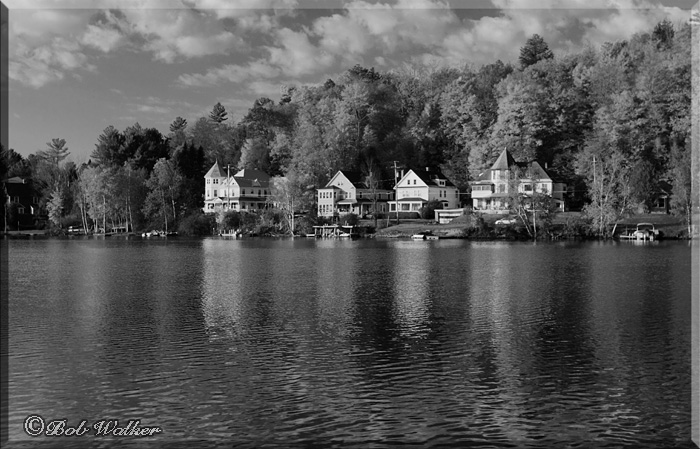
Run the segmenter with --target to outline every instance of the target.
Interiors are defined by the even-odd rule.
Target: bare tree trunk
[[[170,194],[173,212],[173,218],[174,224],[176,221],[176,208],[173,194],[172,193],[172,188],[169,188],[169,192]]]
[[[161,192],[162,208],[165,225],[165,231],[167,234],[168,230],[167,216],[166,207],[166,203],[163,190],[161,187],[160,192]]]
[[[85,234],[87,235],[88,231],[88,226],[86,210],[86,202],[84,194],[81,193],[80,197],[80,201],[79,205],[81,210],[81,219],[83,226]]]
[[[131,227],[132,232],[133,230],[133,218],[131,209],[130,192],[130,175],[131,171],[129,168],[127,172],[128,173],[127,190],[127,205],[128,215],[127,232],[129,232]]]

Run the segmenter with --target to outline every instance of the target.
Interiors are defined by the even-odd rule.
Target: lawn
[[[438,224],[430,220],[401,220],[398,226],[395,219],[390,219],[388,228],[386,219],[380,220],[376,237],[408,237],[421,231],[430,230],[437,235],[443,237],[459,237],[464,229],[469,227],[468,217],[461,217],[449,224]],[[639,214],[623,219],[618,223],[616,233],[629,229],[635,228],[638,223],[652,223],[668,237],[675,237],[687,232],[684,218],[665,214]],[[554,217],[553,222],[554,227],[562,227],[569,223],[577,221],[581,216],[581,212],[560,212]],[[496,220],[507,215],[485,214],[481,216],[488,225],[493,226]],[[373,221],[362,222],[363,225],[374,225]]]

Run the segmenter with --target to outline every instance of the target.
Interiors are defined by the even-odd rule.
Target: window
[[[19,196],[14,196],[13,198],[13,202],[15,203],[19,203]]]
[[[218,184],[219,182],[219,180],[218,179],[214,179],[213,182],[213,184]]]
[[[505,193],[505,184],[499,184],[498,187],[498,192],[501,193]]]
[[[527,192],[531,192],[532,190],[532,185],[528,183],[523,185],[523,190]]]
[[[261,190],[258,190],[258,196],[261,196]]]
[[[411,205],[407,204],[401,204],[401,210],[404,211],[409,211],[409,206]]]
[[[214,196],[217,196],[217,190],[214,190],[213,193]]]
[[[207,178],[206,180],[206,184],[211,184],[211,179]]]
[[[245,195],[245,189],[241,189],[241,196]]]

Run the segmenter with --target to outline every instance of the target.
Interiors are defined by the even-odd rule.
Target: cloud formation
[[[10,79],[35,88],[64,78],[67,73],[84,74],[96,71],[100,58],[124,50],[146,53],[156,62],[175,66],[190,60],[220,57],[219,63],[210,59],[199,73],[176,73],[172,78],[182,86],[216,86],[222,83],[271,82],[281,77],[302,82],[325,73],[342,71],[356,64],[377,65],[386,70],[406,61],[440,62],[445,65],[480,64],[499,60],[517,60],[519,49],[532,34],[540,34],[555,52],[629,38],[635,32],[647,31],[665,17],[677,22],[688,19],[688,12],[675,7],[664,7],[649,0],[570,0],[564,9],[557,0],[491,0],[496,9],[492,14],[473,19],[467,14],[457,14],[445,0],[400,0],[393,2],[355,0],[336,10],[317,10],[309,16],[293,8],[301,6],[297,0],[240,0],[233,4],[223,0],[182,0],[180,8],[167,9],[168,4],[154,0],[134,0],[126,5],[149,6],[120,9],[86,10],[81,9],[12,11],[10,23]]]

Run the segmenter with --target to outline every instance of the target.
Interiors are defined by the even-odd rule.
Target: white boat
[[[655,228],[654,224],[650,223],[639,223],[634,231],[627,233],[618,235],[620,239],[633,240],[646,240],[653,241],[659,239],[661,235],[660,231]]]
[[[439,239],[439,237],[433,234],[432,231],[426,230],[428,231],[423,231],[415,234],[410,237],[414,240],[435,240]]]

